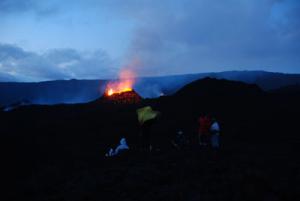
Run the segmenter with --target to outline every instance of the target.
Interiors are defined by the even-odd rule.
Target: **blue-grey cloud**
[[[25,0],[27,1],[21,0],[0,0],[0,13],[10,13],[26,11],[30,9],[35,5],[34,1],[30,0]]]
[[[116,70],[113,66],[113,63],[107,54],[101,50],[92,52],[81,52],[71,49],[52,49],[40,54],[24,50],[22,48],[12,45],[4,44],[0,44],[0,72],[2,81],[9,81],[13,80],[22,81],[40,81],[44,80],[67,79],[77,78],[88,79],[109,78],[116,75]]]
[[[40,17],[51,15],[58,12],[59,10],[59,5],[54,1],[48,1],[28,0],[0,0],[0,16],[3,17],[7,15],[18,15],[31,12]]]
[[[140,21],[140,25],[135,33],[130,52],[133,56],[141,59],[144,66],[139,69],[141,73],[152,74],[213,71],[218,71],[236,69],[262,69],[272,71],[295,72],[300,72],[300,46],[298,42],[300,39],[300,6],[300,2],[291,0],[247,0],[239,1],[235,0],[221,1],[202,0],[198,1],[186,0],[188,1],[163,1],[163,3],[153,3],[153,1],[145,1],[144,5],[132,0],[132,5],[126,7],[128,14]]]
[[[137,63],[132,67],[140,75],[180,74],[198,72],[233,70],[261,70],[300,73],[300,19],[300,1],[296,0],[156,0],[94,0],[76,1],[70,0],[60,1],[56,0],[46,1],[31,0],[27,1],[15,0],[0,0],[0,15],[10,16],[13,20],[3,23],[7,29],[3,35],[10,42],[0,41],[4,43],[17,43],[23,40],[31,47],[38,47],[37,49],[47,49],[47,40],[49,46],[62,44],[62,47],[36,54],[33,50],[27,51],[17,47],[6,47],[1,60],[1,65],[6,65],[5,72],[2,66],[0,72],[13,75],[18,68],[18,78],[23,76],[45,79],[80,78],[102,77],[114,74],[111,65],[111,58],[117,58],[121,66],[129,66],[126,64]],[[14,33],[10,38],[9,30],[22,30],[8,24],[13,22],[20,23],[19,18],[23,18],[20,13],[33,13],[38,16],[47,16],[47,20],[37,23],[39,27],[43,27],[46,31],[41,30],[30,33],[36,22],[30,18],[21,27],[25,29],[24,37]],[[108,55],[103,51],[91,51],[85,54],[77,49],[94,49],[99,43],[99,50],[105,46]],[[70,37],[70,30],[74,30],[74,34]],[[47,31],[52,33],[47,36]],[[14,67],[15,62],[19,67]]]
[[[3,72],[0,72],[0,81],[10,82],[14,82],[17,81],[14,76],[8,74]]]

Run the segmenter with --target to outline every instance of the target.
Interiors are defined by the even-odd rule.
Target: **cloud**
[[[181,1],[172,0],[158,1],[127,1],[126,6],[119,6],[123,13],[139,22],[129,50],[128,57],[139,58],[144,65],[139,69],[140,74],[154,75],[195,72],[220,71],[233,69],[240,70],[246,69],[251,70],[257,69],[288,72],[300,72],[299,60],[300,54],[300,46],[298,42],[300,38],[300,2],[292,0],[245,0],[241,1],[233,0],[221,1],[203,0],[195,1],[191,0]]]
[[[114,76],[117,70],[115,61],[110,58],[120,59],[119,63],[126,68],[133,68],[138,75],[142,76],[232,70],[262,70],[300,73],[300,1],[296,0],[165,0],[97,0],[75,1],[67,0],[63,1],[53,0],[49,1],[27,0],[0,0],[0,16],[10,16],[12,20],[3,20],[3,36],[8,42],[17,44],[23,40],[30,44],[27,48],[45,49],[59,45],[68,49],[58,47],[42,53],[24,50],[20,47],[2,44],[0,48],[0,72],[20,79],[31,80],[65,79],[72,78],[90,78]],[[78,49],[97,49],[98,43],[102,45],[110,55],[103,50],[86,52],[78,51]],[[31,15],[22,22],[22,13],[30,13],[39,16],[33,20]],[[36,22],[40,16],[48,16],[47,20]],[[36,26],[38,31],[32,31]],[[23,28],[25,33],[19,33]]]
[[[23,0],[0,0],[0,9],[1,13],[7,13],[20,12],[28,10],[32,8],[34,4],[34,1],[30,0],[25,1]]]
[[[6,73],[2,72],[0,72],[0,81],[11,82],[17,81],[14,77]]]
[[[2,81],[8,81],[12,80],[23,81],[38,81],[62,79],[71,79],[75,78],[86,79],[97,79],[115,77],[117,69],[114,68],[113,62],[106,53],[100,50],[92,52],[80,52],[73,49],[53,49],[41,54],[24,50],[18,46],[6,44],[0,44],[0,72]]]
[[[55,0],[46,1],[30,0],[0,0],[0,16],[5,17],[3,16],[14,15],[18,15],[26,13],[32,13],[39,17],[41,17],[48,16],[53,14],[58,13],[60,7]]]

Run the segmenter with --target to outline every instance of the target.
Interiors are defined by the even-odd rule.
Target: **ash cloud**
[[[144,65],[139,69],[141,75],[179,74],[186,73],[220,71],[236,69],[234,70],[263,70],[285,72],[300,72],[300,46],[298,42],[300,38],[300,2],[292,0],[250,0],[238,1],[234,0],[220,1],[203,0],[199,1],[171,1],[146,1],[142,3],[135,1],[127,1],[126,7],[121,7],[122,11],[139,22],[129,50],[129,55],[140,59]]]

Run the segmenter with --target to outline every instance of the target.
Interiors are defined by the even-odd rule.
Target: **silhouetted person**
[[[144,150],[144,148],[147,150],[152,151],[152,147],[151,134],[152,128],[155,123],[157,119],[161,112],[155,111],[154,112],[150,106],[146,106],[137,110],[138,119],[140,126],[140,145]]]
[[[209,142],[211,121],[210,117],[206,116],[200,116],[198,120],[199,126],[198,134],[199,140],[199,145],[202,146],[206,146]]]
[[[177,149],[182,149],[186,147],[188,143],[188,140],[187,140],[185,135],[184,135],[183,131],[179,130],[176,134],[175,138],[172,142],[173,146]]]

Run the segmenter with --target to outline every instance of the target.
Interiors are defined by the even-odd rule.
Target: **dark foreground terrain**
[[[33,201],[52,200],[124,200],[160,200],[164,201],[183,200],[187,201],[206,200],[262,200],[266,201],[289,200],[297,200],[300,196],[300,148],[299,121],[300,109],[299,105],[300,97],[298,93],[266,93],[256,86],[224,80],[205,79],[196,81],[184,87],[172,96],[155,99],[147,99],[137,105],[118,105],[103,103],[99,100],[87,104],[46,106],[27,106],[8,112],[0,113],[1,126],[0,130],[2,154],[2,181],[5,185],[4,191],[0,196],[0,200],[29,200]],[[137,148],[138,125],[135,110],[143,105],[150,105],[163,114],[153,129],[153,140],[156,151],[149,153],[141,152]],[[222,129],[222,149],[216,154],[209,148],[200,149],[197,145],[197,117],[203,113],[209,113],[218,119]],[[104,154],[110,146],[116,146],[121,136],[126,137],[131,150],[125,155],[114,158],[105,158]],[[182,129],[192,142],[186,150],[179,151],[172,148],[170,141],[178,129]]]

